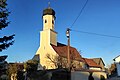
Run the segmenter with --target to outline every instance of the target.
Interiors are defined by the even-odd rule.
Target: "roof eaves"
[[[115,61],[116,58],[120,57],[120,55],[119,55],[113,59]]]

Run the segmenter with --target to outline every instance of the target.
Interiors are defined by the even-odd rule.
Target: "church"
[[[56,20],[55,11],[50,7],[49,7],[43,10],[43,12],[42,19],[43,17],[42,21],[43,19],[43,29],[44,30],[40,31],[40,46],[37,51],[36,54],[37,56],[38,54],[40,59],[39,61],[43,68],[44,67],[46,69],[53,69],[57,68],[54,62],[55,62],[55,57],[56,55],[58,59],[60,57],[64,58],[64,61],[67,61],[67,45],[57,42],[57,34],[58,34],[55,30],[55,18]],[[71,58],[73,63],[74,61],[74,67],[76,68],[80,68],[84,67],[83,64],[83,60],[80,54],[77,50],[76,48],[70,46],[70,51],[69,49],[70,55],[70,60]]]

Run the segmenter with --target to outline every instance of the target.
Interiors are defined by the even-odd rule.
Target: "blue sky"
[[[9,21],[11,21],[11,22],[8,27],[2,30],[0,34],[1,36],[4,35],[8,35],[15,34],[15,42],[13,46],[12,46],[0,53],[0,55],[3,55],[8,54],[8,59],[7,57],[8,62],[22,62],[32,58],[35,54],[39,46],[39,40],[40,35],[39,34],[42,29],[43,26],[42,21],[42,10],[48,7],[48,2],[49,0],[8,0],[8,8],[11,13],[9,17]],[[87,5],[81,15],[76,22],[72,27],[72,29],[77,30],[91,32],[102,34],[118,36],[120,36],[120,8],[120,0],[89,0]],[[120,46],[119,48],[120,42],[120,38],[113,38],[100,36],[87,34],[78,32],[71,31],[71,46],[75,47],[79,51],[81,51],[81,55],[84,57],[91,58],[102,57],[106,64],[112,63],[112,59],[120,54]],[[51,3],[51,7],[56,11],[56,18],[55,29],[58,33],[57,38],[58,42],[64,43],[65,44],[67,43],[67,39],[65,33],[67,27],[70,27],[78,15],[81,9],[85,2],[85,0],[50,0]]]

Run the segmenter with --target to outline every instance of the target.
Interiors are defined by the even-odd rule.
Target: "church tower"
[[[55,16],[55,11],[51,8],[49,7],[45,9],[44,8],[42,17],[43,21],[43,29],[44,30],[40,31],[40,46],[36,53],[36,55],[39,55],[40,57],[40,63],[41,65],[46,67],[47,69],[51,69],[55,68],[53,64],[50,65],[50,62],[46,57],[47,54],[54,55],[56,55],[56,53],[52,47],[51,45],[57,46],[57,32],[55,32],[55,21],[56,17]]]
[[[54,31],[55,20],[56,16],[55,18],[55,12],[52,8],[48,7],[47,9],[43,10],[43,18],[42,16],[43,20],[43,31],[41,31],[41,36],[40,45],[43,46],[41,44],[43,43],[56,45],[57,47],[57,41],[56,36],[57,38],[57,32]]]

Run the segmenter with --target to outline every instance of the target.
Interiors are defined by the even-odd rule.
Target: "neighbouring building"
[[[86,69],[95,70],[105,71],[104,68],[104,64],[103,66],[104,62],[103,61],[100,65],[101,59],[99,57],[100,61],[98,59],[92,58],[94,59],[83,58],[85,63],[87,63],[85,65],[87,66],[85,67]],[[96,61],[95,62],[95,60],[96,60]]]
[[[89,80],[90,75],[91,76],[95,79],[93,80],[106,80],[107,78],[107,74],[105,70],[104,69],[104,62],[101,61],[104,61],[100,58],[93,58],[91,59],[87,58],[83,58],[85,63],[85,69],[75,69],[75,71],[71,72],[71,80],[76,80],[80,79],[85,80]]]
[[[43,17],[42,15],[43,21],[43,29],[40,33],[40,47],[38,49],[36,53],[36,55],[39,55],[40,57],[40,63],[42,66],[43,67],[47,69],[55,69],[56,67],[52,60],[48,59],[47,55],[49,54],[52,59],[55,56],[59,56],[65,58],[63,59],[67,59],[67,45],[57,42],[57,32],[55,30],[55,21],[56,17],[55,16],[55,11],[51,8],[49,7],[44,10],[43,11]],[[77,50],[76,48],[70,46],[70,57],[72,60],[73,62],[74,60],[74,67],[78,68],[83,67],[84,67],[83,65],[83,63],[84,65],[83,60],[80,54]]]
[[[104,70],[105,72],[105,64],[102,58],[92,58],[95,63],[96,61],[96,64],[100,66],[103,72]]]
[[[118,56],[113,59],[115,62],[117,70],[117,76],[120,76],[120,55]]]

